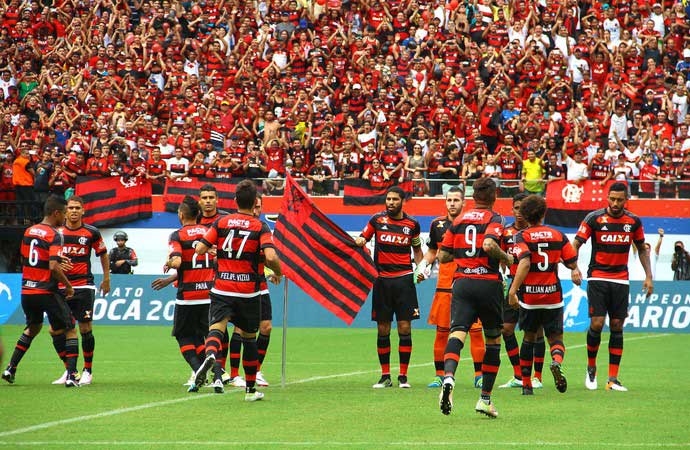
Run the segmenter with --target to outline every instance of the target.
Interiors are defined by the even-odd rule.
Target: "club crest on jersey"
[[[391,234],[384,234],[386,233],[380,235],[380,242],[393,244],[400,245],[409,245],[409,237]]]
[[[82,236],[82,237],[79,238],[78,241],[80,245],[86,245],[88,241],[87,237]]]
[[[631,230],[631,225],[629,224],[625,224],[623,228],[624,231],[626,232],[630,232]]]
[[[411,229],[408,227],[403,227],[402,232],[403,230],[403,234],[408,235],[411,233]]]
[[[579,186],[575,184],[566,184],[563,188],[561,193],[563,199],[565,203],[579,203],[584,192],[584,187]]]

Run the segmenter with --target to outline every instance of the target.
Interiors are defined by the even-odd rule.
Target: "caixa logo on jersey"
[[[103,295],[97,290],[93,313],[93,320],[103,323],[152,324],[171,324],[174,316],[176,290],[171,285],[159,291],[151,290],[151,283],[158,277],[139,275],[111,275],[111,292],[107,295]],[[97,287],[100,282],[97,275],[96,283]]]

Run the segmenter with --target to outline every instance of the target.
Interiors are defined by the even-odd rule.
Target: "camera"
[[[675,248],[675,253],[679,255],[682,255],[684,253],[683,249],[680,245],[676,245]]]

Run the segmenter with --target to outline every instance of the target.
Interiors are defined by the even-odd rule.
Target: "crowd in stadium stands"
[[[0,0],[0,152],[2,159],[1,199],[24,200],[51,192],[61,193],[73,186],[78,175],[147,177],[159,194],[166,179],[189,176],[262,178],[270,191],[288,170],[294,177],[310,179],[315,194],[344,183],[323,183],[329,179],[414,180],[416,195],[440,195],[446,187],[486,176],[499,179],[503,196],[519,191],[542,192],[549,179],[633,180],[632,193],[641,197],[690,198],[690,149],[688,99],[690,84],[690,3],[611,0],[387,0],[182,1],[170,0],[58,0],[51,2]]]

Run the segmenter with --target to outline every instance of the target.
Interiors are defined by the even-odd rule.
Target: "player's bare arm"
[[[99,287],[103,295],[107,295],[110,291],[110,262],[108,253],[107,252],[100,255],[100,260],[103,272],[103,278],[101,283]]]
[[[518,307],[518,302],[517,293],[520,287],[521,287],[529,272],[530,266],[530,258],[523,258],[519,263],[517,268],[516,273],[511,284],[509,292],[509,303],[512,308],[517,309]]]
[[[207,253],[210,249],[211,247],[208,246],[202,242],[200,242],[196,245],[195,249],[195,253],[198,255],[203,255]]]
[[[441,249],[437,256],[440,263],[445,263],[452,262],[454,258],[452,253],[446,251],[442,249]]]
[[[65,286],[65,297],[69,299],[73,297],[74,293],[74,289],[72,285],[67,278],[63,271],[59,262],[54,260],[50,260],[49,264],[49,268],[54,278],[56,279]]]
[[[651,268],[650,256],[646,246],[643,241],[640,243],[635,243],[639,254],[639,259],[645,272],[645,279],[643,283],[643,289],[647,296],[651,295],[653,292],[652,269]]]
[[[178,277],[176,273],[164,278],[160,278],[156,279],[151,283],[151,287],[155,290],[160,290],[166,287],[176,281]]]
[[[265,261],[266,266],[273,271],[273,275],[277,278],[278,283],[282,277],[282,273],[280,261],[279,257],[275,249],[271,248],[264,249]]]
[[[490,238],[485,238],[482,247],[489,257],[496,259],[504,263],[508,266],[512,265],[514,262],[513,256],[508,254],[502,250],[499,245],[494,239]]]
[[[166,263],[170,268],[177,269],[181,266],[182,260],[183,259],[179,256],[171,256]]]
[[[582,275],[580,271],[576,261],[564,265],[571,270],[571,278],[572,282],[578,286],[580,286],[582,282]]]

